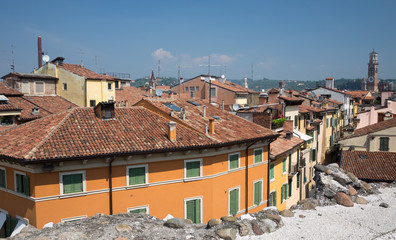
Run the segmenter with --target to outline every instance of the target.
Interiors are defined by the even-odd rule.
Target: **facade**
[[[368,109],[368,110],[357,113],[356,120],[357,124],[356,125],[356,129],[364,128],[365,127],[385,120],[393,118],[396,118],[396,102],[388,100],[387,103],[387,107],[384,107],[376,108],[373,106]]]
[[[197,105],[186,102],[172,102],[172,105],[151,101],[142,100],[137,107],[123,108],[114,108],[114,103],[102,103],[93,108],[75,108],[30,122],[14,128],[3,131],[0,141],[1,157],[0,168],[5,184],[0,187],[0,212],[9,216],[10,221],[28,222],[39,229],[49,222],[70,221],[92,216],[98,213],[108,214],[134,212],[145,212],[162,219],[169,214],[175,217],[187,218],[197,223],[205,222],[212,218],[219,218],[226,215],[235,215],[262,210],[268,204],[268,165],[269,143],[277,137],[272,131],[220,110],[208,104]],[[184,117],[180,118],[179,112],[171,116],[171,111],[177,108],[183,108]],[[15,146],[19,146],[20,151],[14,152]],[[207,115],[203,116],[203,110]]]
[[[57,88],[56,86],[59,78],[44,74],[15,73],[10,73],[2,77],[2,78],[8,85],[27,96],[33,95],[34,96],[57,96]]]
[[[81,65],[64,63],[64,58],[58,57],[52,61],[45,64],[45,65],[34,71],[34,74],[43,74],[52,76],[58,78],[56,86],[56,94],[62,97],[81,107],[93,107],[98,103],[104,101],[115,101],[115,81],[119,79],[106,75],[98,74],[86,68]]]

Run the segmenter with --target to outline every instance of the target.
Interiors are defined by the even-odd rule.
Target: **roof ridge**
[[[54,134],[56,130],[58,130],[60,126],[64,123],[76,108],[73,108],[69,110],[64,111],[66,112],[69,111],[69,113],[55,126],[53,128],[47,135],[47,136],[42,139],[33,149],[26,154],[24,158],[27,159],[33,155],[37,149],[44,144],[46,140],[47,140]],[[60,112],[62,113],[54,114],[49,116],[55,117],[56,115],[64,113],[64,112]]]

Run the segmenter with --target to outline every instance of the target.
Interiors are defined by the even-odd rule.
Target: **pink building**
[[[357,124],[356,130],[357,129],[362,128],[367,126],[373,124],[392,118],[396,118],[396,102],[388,100],[387,105],[387,107],[384,107],[376,108],[373,106],[368,110],[357,114],[357,118],[360,120]]]

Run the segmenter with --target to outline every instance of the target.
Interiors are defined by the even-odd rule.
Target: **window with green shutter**
[[[297,149],[297,164],[299,167],[300,163],[299,164],[300,157],[300,149]]]
[[[254,153],[254,162],[257,163],[262,162],[262,153],[263,153],[262,149],[257,149],[259,150],[255,150]]]
[[[289,179],[288,182],[288,189],[289,187],[288,192],[288,196],[291,197],[292,193],[292,179]]]
[[[389,137],[380,137],[380,151],[389,151]]]
[[[233,216],[236,215],[239,209],[239,189],[234,189],[229,192],[229,205],[230,203],[229,210],[229,214]]]
[[[286,158],[283,158],[282,163],[282,168],[284,174],[286,171]]]
[[[282,185],[281,190],[281,203],[283,203],[284,199],[285,195],[284,197],[284,185]]]
[[[298,115],[295,115],[294,120],[294,126],[297,127],[298,125]]]
[[[16,187],[15,191],[24,194],[28,196],[30,196],[30,190],[29,177],[25,175],[16,173],[15,175]]]
[[[199,160],[197,161],[186,161],[185,164],[186,178],[197,177],[201,176],[201,161]]]
[[[238,153],[236,154],[230,154],[229,157],[229,165],[230,169],[234,169],[239,167],[239,155]]]
[[[6,188],[6,171],[4,169],[0,169],[0,187],[2,188]]]
[[[83,174],[81,173],[77,173],[75,174],[66,174],[62,175],[63,187],[63,194],[76,193],[83,192]]]
[[[262,181],[258,181],[254,183],[254,205],[259,205],[262,201],[262,190],[263,184],[262,186]]]
[[[300,182],[300,173],[298,173],[297,176],[297,188],[299,188]]]
[[[274,179],[274,164],[271,164],[270,167],[270,180]]]
[[[146,167],[144,166],[140,167],[130,167],[129,170],[129,185],[135,185],[142,184],[146,183]]]
[[[192,222],[196,224],[201,223],[201,199],[194,199],[192,200],[186,201],[186,208],[187,212],[186,214],[186,218],[191,220]]]
[[[129,213],[140,214],[147,214],[147,208],[145,207],[143,208],[138,208],[130,210]]]
[[[289,154],[289,164],[288,169],[289,167],[289,173],[291,173],[291,162],[292,156],[293,155]]]

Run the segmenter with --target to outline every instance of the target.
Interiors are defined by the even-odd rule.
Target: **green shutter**
[[[284,198],[284,185],[282,185],[281,190],[281,204],[283,202]]]
[[[275,191],[274,194],[274,205],[272,205],[276,207],[277,205],[277,191]]]
[[[259,181],[254,184],[254,203],[255,205],[259,205],[261,203],[262,199],[262,183],[263,182]]]
[[[138,214],[142,214],[143,212],[143,214],[147,213],[147,212],[146,208],[139,208],[141,209],[137,209],[129,211],[131,213]]]
[[[291,173],[291,154],[289,154],[289,173]]]
[[[81,174],[71,174],[67,175],[63,175],[63,192],[64,194],[73,193],[83,192],[83,175]]]
[[[199,199],[194,199],[196,200],[191,200],[186,202],[187,214],[187,219],[189,219],[194,223],[201,223],[201,200]]]
[[[282,166],[283,172],[286,172],[286,158],[283,158],[282,162]]]
[[[274,164],[271,164],[270,167],[270,179],[274,179]]]
[[[187,162],[186,165],[186,171],[187,169],[186,177],[196,177],[200,176],[200,161],[195,161],[193,162]]]
[[[299,188],[300,182],[300,175],[298,172],[297,177],[297,188]]]
[[[11,227],[11,216],[7,214],[6,216],[5,227],[5,232],[6,236],[4,237],[9,237],[12,233],[13,228],[12,230]]]
[[[0,170],[0,187],[6,188],[6,178],[5,171],[1,169]]]
[[[262,161],[262,150],[257,150],[253,153],[255,153],[255,163],[263,162]]]
[[[297,165],[299,166],[300,152],[299,148],[298,150],[297,148]]]
[[[293,180],[289,179],[288,184],[288,189],[289,187],[288,192],[288,196],[291,197],[292,191],[292,181]]]
[[[298,117],[299,116],[295,115],[294,120],[294,126],[297,127],[298,125]]]
[[[72,193],[72,176],[70,175],[63,175],[63,193],[65,194]]]
[[[30,196],[30,190],[29,177],[25,175],[21,178],[23,178],[23,193],[28,196]]]
[[[239,167],[238,165],[238,161],[239,155],[237,154],[232,154],[234,155],[230,155],[230,169],[234,169]]]
[[[196,207],[195,210],[195,222],[193,223],[201,223],[201,201],[200,199],[196,199],[195,202]]]
[[[130,168],[129,171],[129,184],[131,185],[142,184],[146,183],[145,174],[145,167],[137,167],[135,168]]]
[[[234,215],[233,216],[237,214],[238,210],[238,192],[239,190],[237,189],[233,189],[235,190],[230,191],[229,198],[230,196],[230,212],[229,210],[230,215]]]

